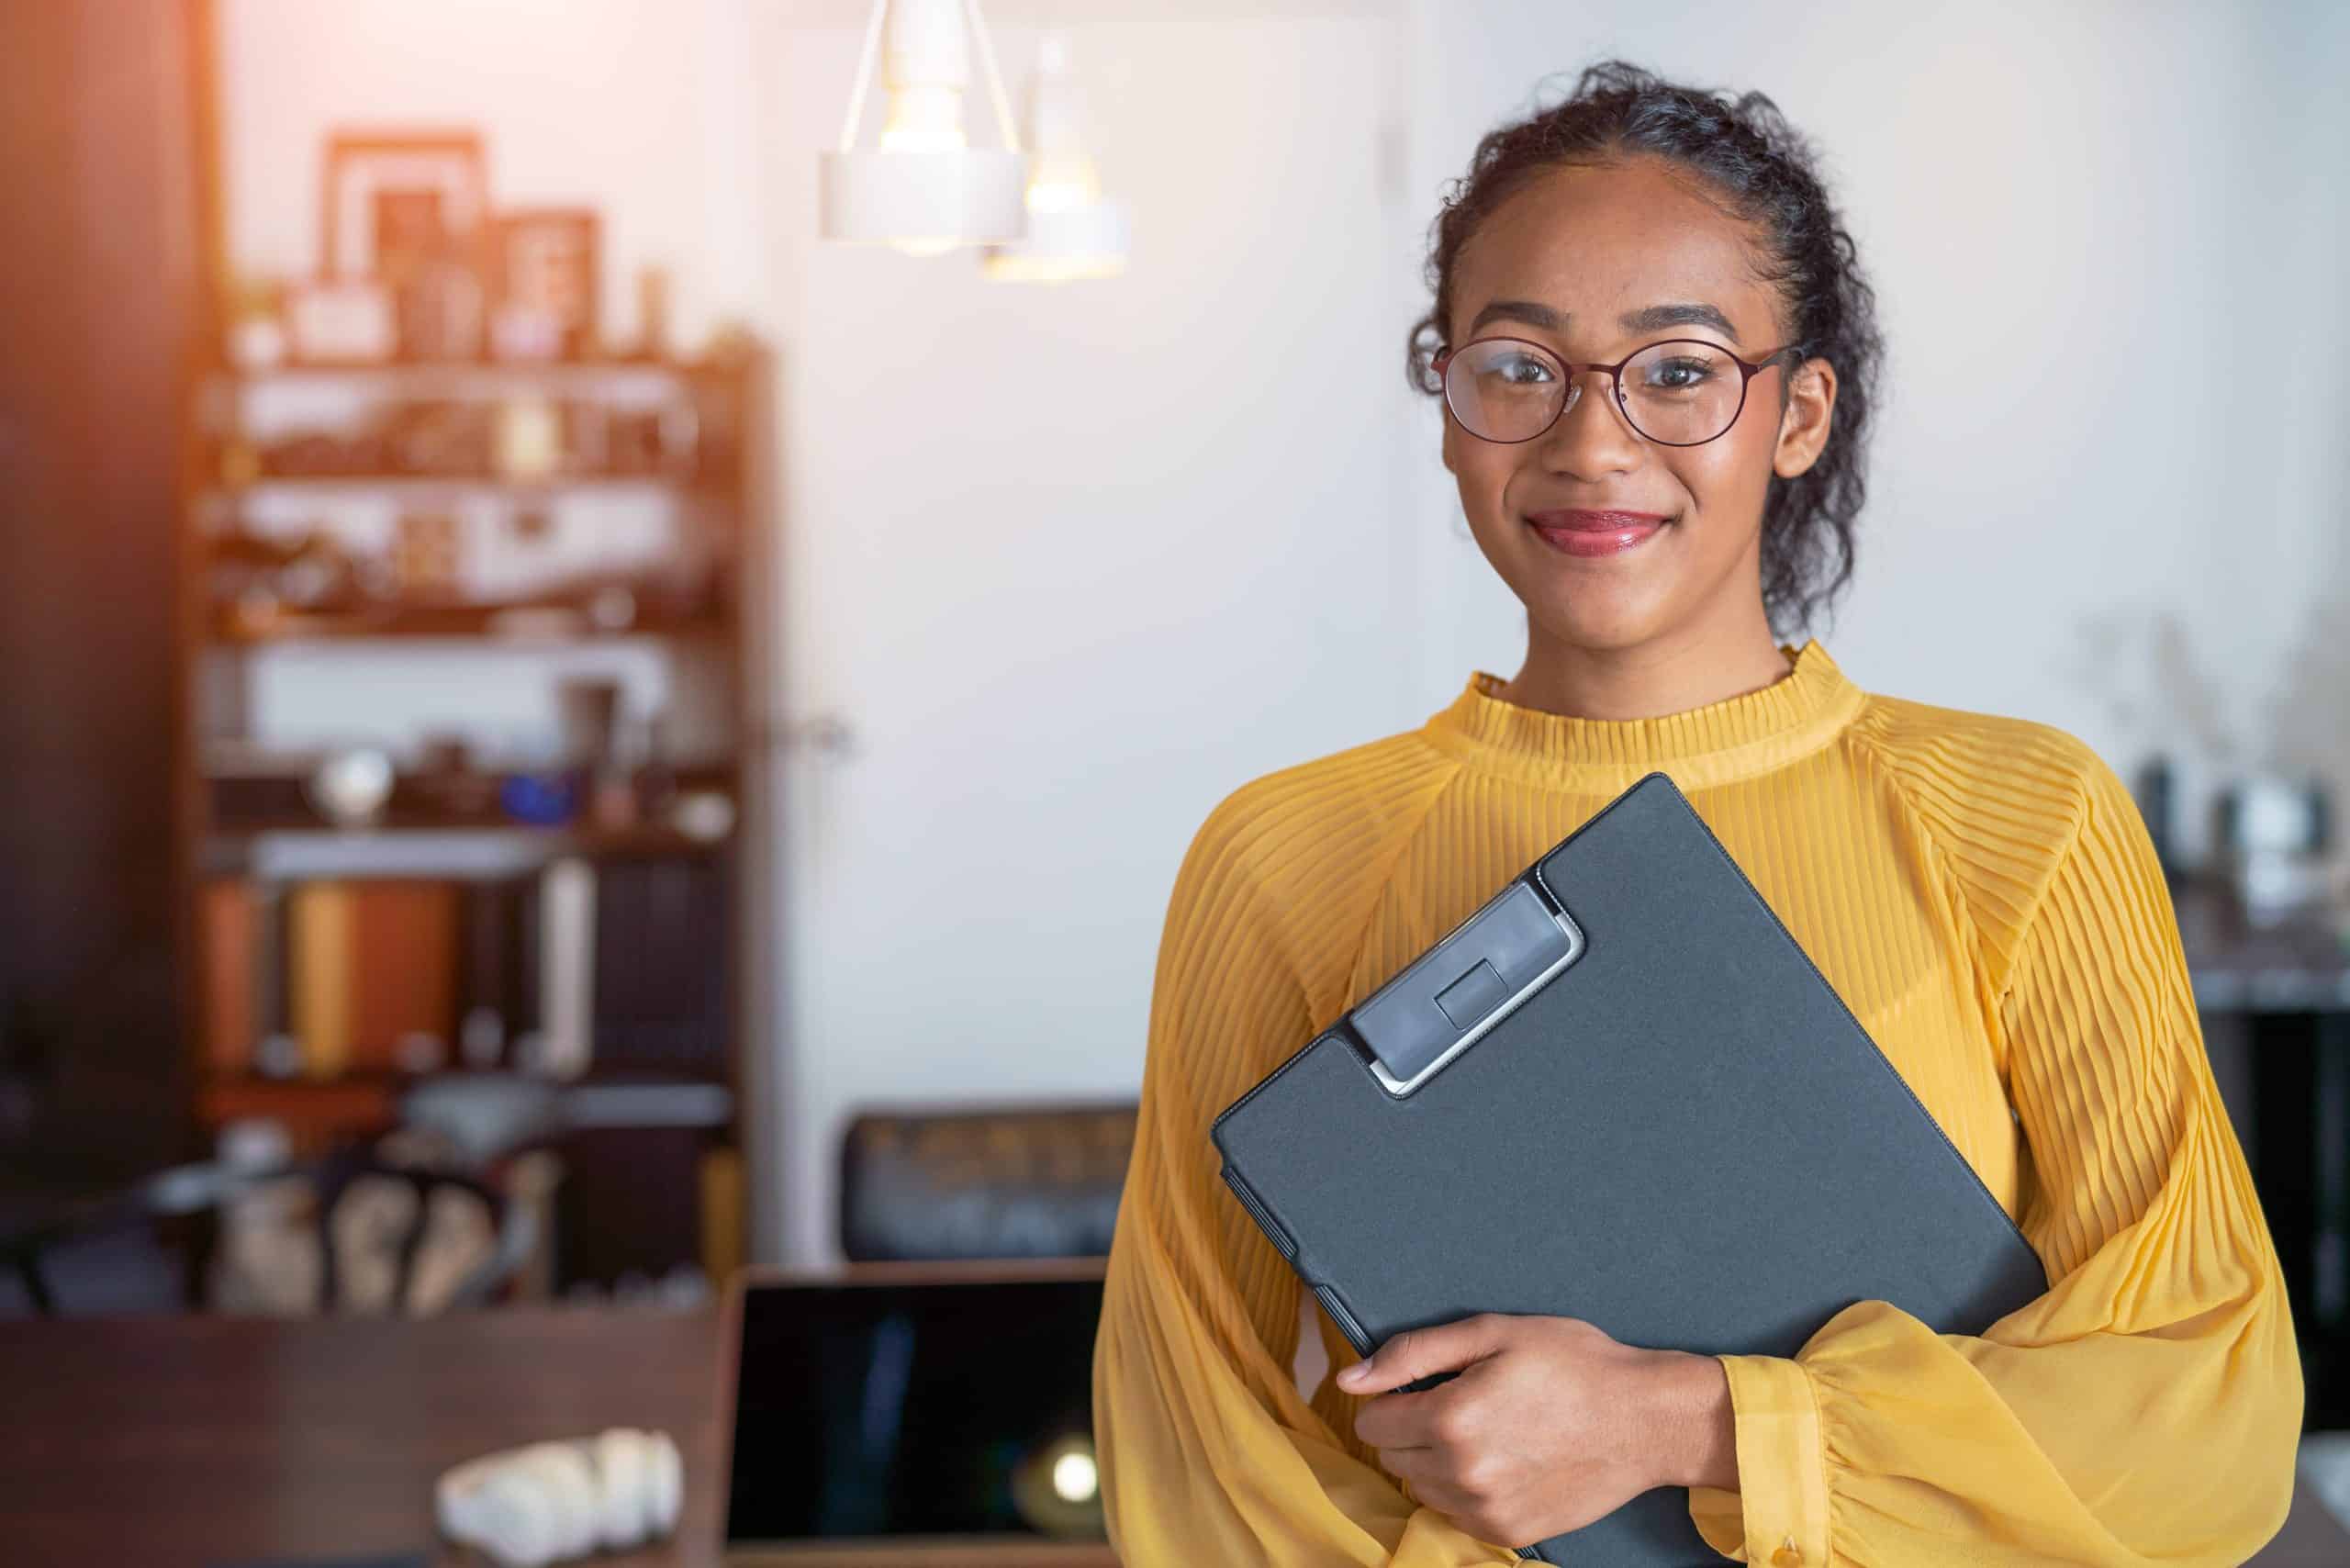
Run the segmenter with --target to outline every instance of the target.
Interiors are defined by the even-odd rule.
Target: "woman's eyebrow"
[[[1724,313],[1710,304],[1689,302],[1654,305],[1624,314],[1618,320],[1627,331],[1647,331],[1679,326],[1706,326],[1719,331],[1734,344],[1739,342],[1738,335]]]
[[[1566,314],[1537,302],[1504,299],[1489,302],[1474,317],[1469,330],[1472,337],[1492,320],[1505,318],[1513,319],[1546,330],[1562,330],[1567,319]]]
[[[1696,302],[1651,305],[1620,316],[1619,324],[1627,331],[1649,331],[1681,326],[1703,326],[1715,329],[1737,345],[1740,339],[1724,313],[1713,305]],[[1570,316],[1539,302],[1520,300],[1494,300],[1479,309],[1468,330],[1472,336],[1496,319],[1511,319],[1548,330],[1564,330]]]

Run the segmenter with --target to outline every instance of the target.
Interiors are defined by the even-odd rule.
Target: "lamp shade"
[[[1028,227],[1024,206],[1025,160],[1020,153],[992,148],[927,151],[827,151],[820,154],[820,230],[824,240],[843,242],[946,247],[1002,242],[1019,238]]]
[[[839,242],[888,244],[914,254],[936,254],[958,246],[1000,243],[1025,233],[1024,165],[977,0],[874,0],[837,149],[819,156],[819,230],[823,240]],[[963,106],[972,46],[979,51],[1004,145],[999,150],[979,150],[967,144]],[[855,139],[878,55],[889,105],[878,151],[858,151]]]
[[[1031,165],[1024,198],[1028,216],[1024,239],[989,246],[984,255],[983,273],[990,280],[1008,282],[1062,282],[1114,276],[1124,272],[1128,244],[1127,214],[1122,204],[1103,199],[1093,161],[1086,151],[1080,127],[1080,95],[1070,71],[1070,47],[1066,35],[1049,31],[1042,40],[1038,73],[1031,84],[1028,101]]]
[[[1064,282],[1115,276],[1124,272],[1130,239],[1125,204],[1098,199],[1080,207],[1029,210],[1026,237],[1013,243],[989,248],[983,263],[984,275],[994,282]]]

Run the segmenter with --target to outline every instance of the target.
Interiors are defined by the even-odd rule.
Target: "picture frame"
[[[339,131],[330,134],[322,166],[320,273],[331,282],[378,281],[397,290],[405,269],[440,255],[461,254],[479,266],[490,233],[487,163],[480,135],[464,129],[405,132]]]
[[[495,218],[492,338],[500,358],[585,358],[598,353],[601,274],[599,217],[594,210],[581,207],[540,207],[503,211]]]

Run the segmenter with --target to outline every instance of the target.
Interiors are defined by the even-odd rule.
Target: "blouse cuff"
[[[1708,1544],[1728,1558],[1770,1568],[1830,1568],[1827,1473],[1818,1406],[1809,1374],[1797,1361],[1771,1356],[1719,1356],[1729,1381],[1740,1485],[1736,1493],[1703,1486],[1689,1490],[1691,1519]]]

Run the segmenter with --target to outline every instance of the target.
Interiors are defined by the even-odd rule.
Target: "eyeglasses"
[[[1635,433],[1659,445],[1693,446],[1716,439],[1731,428],[1741,411],[1750,380],[1791,353],[1792,344],[1749,363],[1707,340],[1669,340],[1648,344],[1616,364],[1569,364],[1536,343],[1508,337],[1491,337],[1444,351],[1434,362],[1450,413],[1471,434],[1493,442],[1516,443],[1532,440],[1549,431],[1579,397],[1579,375],[1589,370],[1610,375],[1617,407]]]

